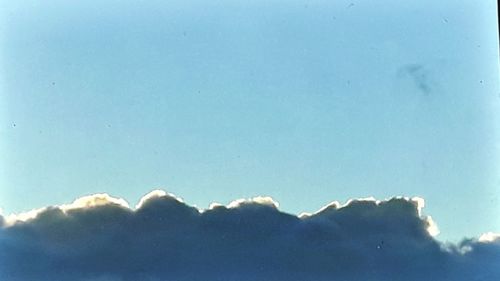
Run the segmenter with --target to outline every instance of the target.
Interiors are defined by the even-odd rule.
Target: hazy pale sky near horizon
[[[432,215],[441,230],[439,238],[455,240],[489,231],[500,232],[500,105],[498,31],[495,1],[350,1],[258,1],[251,3],[221,1],[212,3],[175,1],[168,4],[162,2],[82,1],[75,3],[63,1],[0,1],[0,206],[6,214],[49,205],[67,203],[80,196],[104,191],[135,204],[142,195],[156,188],[165,189],[200,207],[207,207],[212,201],[227,203],[234,199],[265,195],[275,198],[283,210],[291,213],[312,212],[332,201],[371,196],[381,199],[397,196],[418,196],[426,199],[425,213]]]

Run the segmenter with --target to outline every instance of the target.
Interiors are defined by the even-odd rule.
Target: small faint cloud
[[[434,84],[431,78],[431,74],[425,66],[421,64],[409,64],[399,68],[398,73],[398,77],[403,78],[410,78],[414,83],[418,90],[426,96],[430,95],[434,89]]]

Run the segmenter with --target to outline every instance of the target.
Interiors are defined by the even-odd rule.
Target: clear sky
[[[83,195],[102,192],[125,198],[133,205],[151,189],[162,188],[183,198],[188,203],[204,207],[215,201],[226,203],[237,198],[268,195],[280,202],[282,210],[293,213],[312,212],[332,201],[371,196],[381,199],[397,196],[418,196],[426,199],[425,212],[432,215],[441,230],[439,238],[455,240],[489,231],[500,232],[500,104],[498,37],[496,1],[351,1],[249,1],[221,1],[208,4],[203,1],[174,1],[167,4],[162,1],[49,1],[1,1],[0,12],[0,205],[4,213],[18,212],[48,205],[65,203]]]

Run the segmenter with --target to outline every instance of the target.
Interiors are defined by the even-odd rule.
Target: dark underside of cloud
[[[23,280],[177,280],[236,280],[240,281],[253,280],[309,280],[313,281],[330,280],[403,280],[407,281],[418,280],[500,280],[500,240],[481,241],[477,239],[465,240],[457,245],[444,245],[434,239],[428,231],[430,221],[420,215],[417,201],[408,199],[394,199],[378,202],[367,200],[354,200],[343,206],[331,205],[312,215],[299,217],[281,212],[272,204],[255,200],[242,201],[229,207],[219,206],[201,211],[184,203],[169,195],[157,195],[146,198],[136,210],[109,201],[74,208],[50,207],[41,211],[33,218],[13,223],[0,216],[0,281]]]

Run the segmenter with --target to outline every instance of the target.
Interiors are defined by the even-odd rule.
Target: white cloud
[[[124,208],[129,208],[129,205],[127,201],[121,198],[116,198],[111,196],[106,193],[99,193],[82,197],[75,200],[70,204],[65,204],[58,207],[62,210],[67,211],[77,209],[88,208],[107,205],[112,204],[118,205]]]
[[[248,199],[241,199],[235,200],[228,204],[227,207],[230,208],[237,208],[243,206],[241,205],[250,204],[258,204],[268,206],[277,209],[279,208],[279,203],[270,197],[258,196],[260,197],[256,197]]]
[[[479,237],[479,241],[485,243],[496,242],[496,241],[500,242],[500,233],[499,233],[488,232],[483,234]]]

